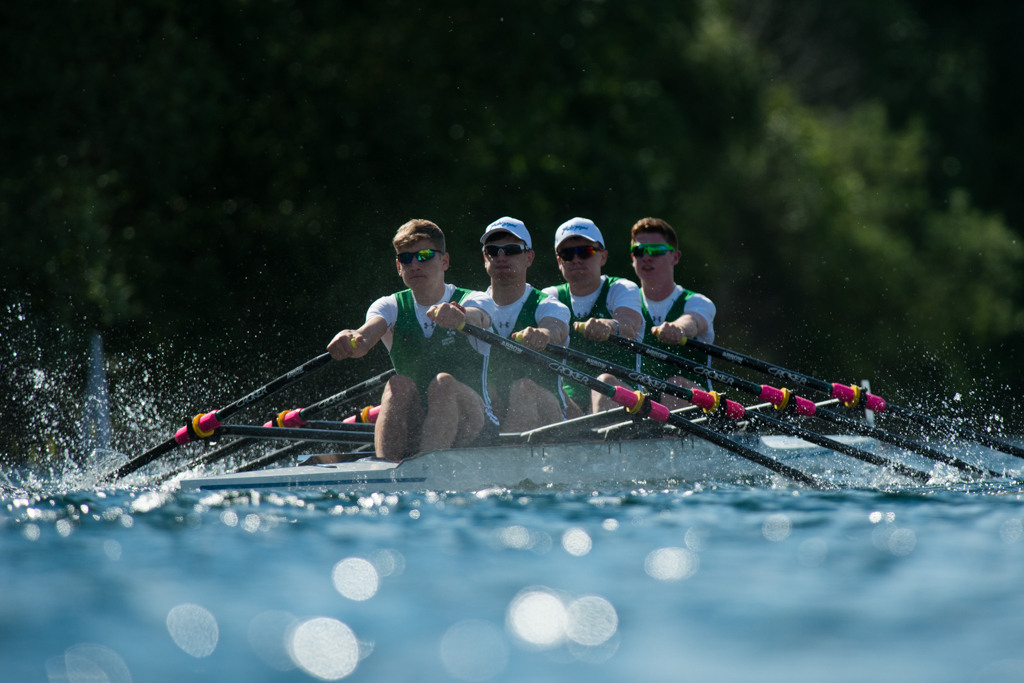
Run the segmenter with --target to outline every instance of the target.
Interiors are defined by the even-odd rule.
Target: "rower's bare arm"
[[[620,330],[618,334],[623,337],[630,338],[636,338],[640,333],[644,325],[644,321],[642,315],[637,311],[627,307],[618,307],[613,313],[613,317],[618,322]]]
[[[326,348],[334,359],[341,360],[352,358],[359,358],[365,356],[372,347],[377,344],[387,331],[387,323],[382,317],[374,317],[356,330],[347,329],[338,332]]]
[[[491,321],[489,314],[483,309],[475,307],[467,307],[465,310],[465,321],[470,324],[486,329],[490,327]]]
[[[708,330],[709,324],[704,316],[694,313],[686,313],[674,321],[667,322],[651,330],[660,341],[669,344],[678,344],[685,338],[696,338]]]
[[[564,345],[568,337],[569,332],[569,328],[567,324],[557,318],[551,317],[544,317],[539,324],[539,328],[546,331],[548,335],[548,343],[555,345]]]

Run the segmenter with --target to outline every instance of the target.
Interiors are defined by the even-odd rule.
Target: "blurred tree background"
[[[40,4],[18,1],[0,7],[0,57],[8,67],[0,87],[0,217],[5,241],[0,257],[6,395],[20,397],[28,365],[85,355],[90,330],[102,331],[110,355],[206,360],[240,379],[192,389],[193,409],[210,409],[319,353],[336,329],[357,324],[372,299],[399,288],[389,237],[409,217],[431,218],[446,230],[453,259],[451,282],[485,287],[477,239],[486,223],[506,213],[525,220],[539,249],[530,280],[539,287],[560,281],[549,241],[557,224],[579,214],[600,225],[612,251],[608,273],[630,276],[627,230],[642,215],[665,217],[686,240],[679,280],[717,301],[717,343],[811,374],[844,381],[871,378],[876,392],[940,411],[956,396],[977,398],[976,416],[1015,417],[1015,398],[1024,386],[1024,341],[1022,131],[1016,117],[1024,76],[1016,42],[1024,6],[1011,2],[746,0],[538,0],[534,2],[220,0],[208,2],[82,0]],[[344,381],[364,378],[386,366],[384,353],[344,370]],[[7,418],[32,409],[12,399]]]

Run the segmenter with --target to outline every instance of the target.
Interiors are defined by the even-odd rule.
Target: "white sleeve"
[[[386,322],[389,329],[393,328],[397,321],[398,309],[397,297],[393,294],[378,299],[371,304],[366,313],[365,322],[369,322],[373,318],[378,317],[383,318]]]
[[[641,291],[638,285],[629,280],[619,279],[610,286],[607,301],[608,309],[612,312],[621,307],[626,307],[642,314],[642,306]]]
[[[683,313],[695,313],[708,321],[708,330],[707,332],[697,336],[696,340],[711,343],[715,340],[715,314],[716,310],[714,302],[703,294],[695,294],[688,299],[683,307]]]
[[[708,330],[703,334],[698,336],[696,340],[712,343],[714,339],[714,328],[713,323],[716,312],[716,308],[713,302],[706,296],[702,294],[696,294],[686,301],[684,308],[684,314],[696,313],[703,317],[708,323]]]
[[[546,295],[557,300],[558,300],[558,293],[557,286],[550,286],[540,290]]]
[[[473,291],[462,300],[462,305],[467,308],[471,307],[480,309],[487,313],[491,318],[495,315],[496,308],[492,298],[485,292]]]
[[[555,297],[549,296],[539,303],[537,308],[536,317],[538,323],[545,318],[552,317],[568,325],[571,319],[571,313],[568,307],[563,304]]]

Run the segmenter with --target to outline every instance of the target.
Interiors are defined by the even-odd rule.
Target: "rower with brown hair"
[[[416,218],[400,226],[393,240],[397,272],[409,289],[378,299],[368,308],[363,326],[338,332],[327,347],[334,359],[361,358],[381,340],[388,349],[397,374],[389,379],[383,394],[374,437],[377,457],[397,461],[419,452],[471,444],[480,434],[489,418],[483,394],[483,357],[457,329],[464,321],[484,328],[490,324],[489,300],[481,293],[447,284],[444,276],[450,264],[443,232],[434,222]]]
[[[633,268],[641,283],[642,310],[647,330],[643,341],[677,354],[686,355],[703,364],[711,364],[706,354],[694,354],[679,343],[685,339],[693,339],[710,343],[714,340],[714,319],[717,308],[708,297],[685,288],[675,282],[675,269],[681,259],[676,231],[661,218],[646,217],[637,221],[631,229],[631,256]],[[707,381],[661,363],[644,360],[643,365],[644,372],[689,388],[710,388]],[[686,404],[679,399],[665,395],[662,402],[671,409]]]

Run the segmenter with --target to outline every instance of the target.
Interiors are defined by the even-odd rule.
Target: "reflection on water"
[[[186,494],[156,489],[79,493],[6,492],[2,499],[0,581],[19,589],[0,594],[0,623],[18,625],[0,638],[0,656],[13,680],[146,680],[195,677],[240,680],[532,680],[670,678],[684,668],[697,679],[840,680],[884,679],[910,665],[927,680],[967,680],[976,675],[1018,672],[1024,598],[1016,588],[1024,555],[1020,486],[1004,482],[1000,488],[908,489],[898,494],[869,491],[806,492],[721,487],[712,491],[625,491],[598,495],[512,492],[364,495],[245,493]]]

